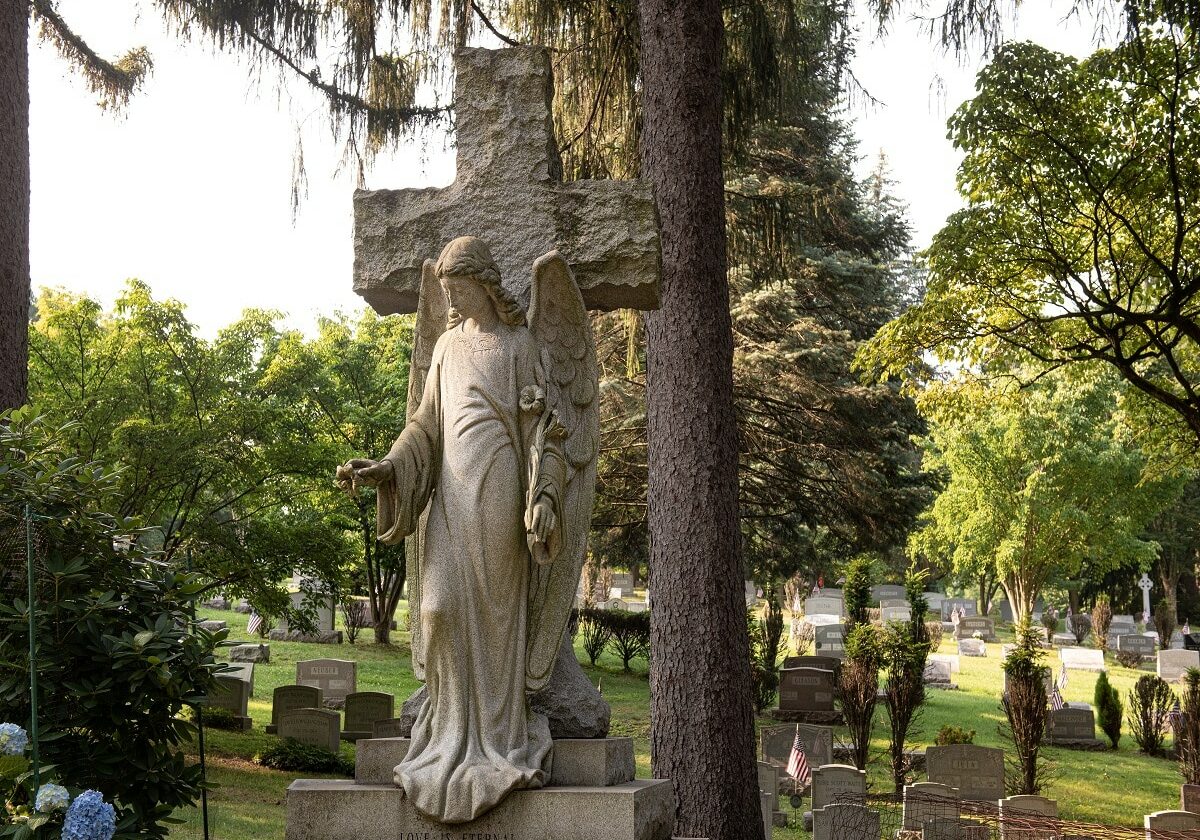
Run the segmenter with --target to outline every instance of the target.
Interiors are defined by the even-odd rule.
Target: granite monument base
[[[632,738],[613,737],[602,739],[555,739],[551,775],[549,782],[550,786],[579,786],[598,787],[619,785],[634,780],[635,766]],[[359,740],[356,747],[355,781],[360,784],[394,784],[394,767],[405,758],[409,744],[408,738],[380,738]]]
[[[813,725],[839,726],[844,724],[844,717],[840,711],[812,710],[798,710],[774,708],[768,710],[768,715],[775,720],[788,723],[801,723]]]
[[[669,840],[676,810],[673,790],[668,780],[637,780],[606,787],[551,787],[513,792],[489,813],[468,823],[450,825],[433,822],[418,814],[400,788],[393,785],[365,784],[339,780],[300,780],[291,783],[285,797],[286,822],[285,840],[480,840],[487,836],[512,840],[599,840]]]

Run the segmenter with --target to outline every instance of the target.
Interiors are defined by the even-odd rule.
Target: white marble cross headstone
[[[1150,592],[1153,588],[1153,583],[1146,573],[1143,573],[1140,580],[1136,583],[1142,592],[1143,598],[1143,622],[1147,622],[1151,619],[1150,602]]]
[[[457,127],[457,178],[446,188],[358,191],[354,199],[355,231],[354,289],[381,315],[416,311],[423,260],[437,257],[445,243],[461,235],[478,236],[490,245],[506,287],[525,300],[534,260],[556,248],[570,265],[589,309],[655,309],[659,304],[660,247],[656,212],[650,184],[640,180],[563,182],[551,115],[553,81],[548,53],[538,48],[525,47],[501,50],[463,49],[457,51],[454,107]]]

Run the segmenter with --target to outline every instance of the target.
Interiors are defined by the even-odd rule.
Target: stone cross
[[[447,188],[357,191],[354,198],[355,231],[354,288],[380,315],[416,311],[423,260],[437,258],[444,244],[461,235],[478,236],[490,245],[501,271],[505,287],[525,301],[534,260],[556,248],[570,265],[589,309],[656,308],[659,304],[660,246],[655,206],[649,182],[590,180],[563,183],[551,115],[553,80],[548,54],[541,48],[521,47],[501,50],[460,49],[455,54],[456,71],[457,179]]]
[[[1153,588],[1153,583],[1146,573],[1143,573],[1140,580],[1136,583],[1142,592],[1143,598],[1143,622],[1147,622],[1151,619],[1150,602],[1150,592]]]

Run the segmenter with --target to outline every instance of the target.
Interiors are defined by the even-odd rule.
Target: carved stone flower
[[[542,388],[535,386],[527,386],[521,390],[520,399],[520,407],[522,411],[533,413],[536,416],[540,416],[543,412],[545,408],[545,401],[546,397],[545,392]]]

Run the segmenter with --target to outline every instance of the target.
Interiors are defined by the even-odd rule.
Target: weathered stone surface
[[[273,641],[286,641],[313,644],[343,644],[343,631],[325,631],[314,633],[307,633],[297,630],[289,630],[276,628],[269,631],[268,638]]]
[[[1097,672],[1105,670],[1104,654],[1102,650],[1074,647],[1076,648],[1060,648],[1060,658],[1064,667],[1068,669],[1083,670]]]
[[[851,803],[835,803],[813,811],[812,840],[877,840],[880,836],[880,814],[863,805]]]
[[[904,787],[903,796],[902,827],[904,831],[920,831],[926,822],[938,816],[957,816],[959,812],[959,793],[957,789],[944,784],[929,782],[919,782]]]
[[[548,784],[563,786],[605,787],[621,784],[632,780],[635,775],[635,762],[632,738],[606,738],[602,739],[566,739],[554,741],[552,769]],[[409,738],[373,738],[357,740],[355,779],[360,784],[392,784],[395,766],[405,758],[409,743]]]
[[[675,802],[671,784],[668,780],[637,780],[610,787],[555,787],[515,791],[482,817],[453,827],[455,837],[553,838],[557,840],[593,840],[602,833],[606,840],[669,840],[674,819]],[[285,800],[286,816],[285,840],[345,840],[349,838],[370,838],[374,840],[403,840],[415,837],[443,837],[448,827],[419,816],[402,790],[394,785],[363,785],[341,780],[296,780],[289,786]]]
[[[1189,668],[1200,668],[1200,651],[1171,649],[1169,650],[1159,651],[1157,658],[1157,675],[1168,682],[1181,680]]]
[[[290,710],[278,716],[277,733],[280,738],[288,738],[335,753],[339,752],[340,736],[340,715],[335,711],[324,709],[303,708]]]
[[[242,644],[230,647],[230,662],[256,663],[270,663],[270,646],[265,644]]]
[[[852,765],[828,764],[815,768],[812,772],[812,806],[814,811],[840,801],[849,800],[865,797],[866,791],[866,772]]]
[[[322,689],[325,705],[340,707],[344,702],[347,695],[357,690],[356,671],[357,666],[355,661],[335,659],[300,660],[296,665],[296,684],[301,685],[314,686]]]
[[[545,688],[533,695],[530,700],[532,710],[547,717],[552,739],[605,738],[609,733],[611,708],[583,672],[576,659],[572,648],[564,644],[560,649],[550,681]],[[423,685],[402,704],[399,727],[402,737],[409,737],[418,712],[428,697],[427,688]]]
[[[208,619],[197,622],[197,626],[206,631],[212,633],[227,629],[227,622],[220,620],[215,620]]]
[[[1181,802],[1180,809],[1186,811],[1200,814],[1200,785],[1196,785],[1184,783],[1181,787],[1180,802]]]
[[[1161,833],[1168,833],[1173,840],[1183,837],[1191,837],[1200,838],[1200,815],[1188,811],[1170,810],[1164,810],[1151,813],[1144,816],[1144,824],[1147,840],[1152,840]]]
[[[968,638],[958,640],[957,644],[958,648],[958,653],[961,656],[974,657],[987,657],[987,651],[985,643],[981,639]]]
[[[926,764],[927,774],[931,782],[943,784],[958,790],[960,798],[968,800],[995,802],[1004,796],[1004,752],[1000,749],[967,744],[956,744],[945,746],[931,746],[926,749]]]
[[[287,712],[298,709],[307,708],[321,708],[323,704],[323,694],[321,689],[314,686],[288,685],[275,687],[272,695],[271,722],[266,728],[267,734],[277,734],[277,729],[280,717]]]
[[[373,726],[376,721],[393,719],[395,695],[383,692],[365,691],[348,694],[344,702],[345,723],[341,739],[352,742],[373,737]]]
[[[658,308],[660,251],[655,204],[647,181],[563,181],[551,120],[552,75],[548,55],[540,49],[518,48],[501,50],[461,49],[456,54],[457,177],[448,188],[360,191],[354,197],[354,289],[380,314],[416,311],[423,260],[436,258],[443,244],[466,233],[496,244],[496,257],[505,286],[520,299],[526,299],[533,260],[557,249],[572,268],[588,309]]]

